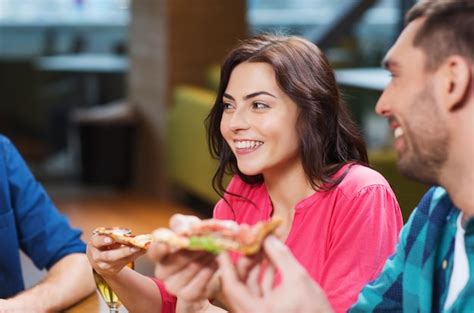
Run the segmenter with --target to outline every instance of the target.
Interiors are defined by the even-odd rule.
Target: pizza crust
[[[117,227],[97,227],[94,232],[96,234],[105,235],[113,239],[115,242],[129,246],[137,247],[143,249],[147,249],[151,243],[153,239],[152,234],[133,235],[130,229]]]

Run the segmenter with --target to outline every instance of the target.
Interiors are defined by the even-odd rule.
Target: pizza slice
[[[152,234],[133,235],[130,229],[126,228],[116,227],[99,227],[94,230],[95,234],[105,235],[111,237],[115,242],[129,246],[137,247],[143,249],[147,249],[151,243],[153,239]]]
[[[218,253],[224,250],[233,251],[248,255],[256,253],[260,250],[263,240],[266,236],[275,231],[282,221],[276,218],[266,221],[259,222],[254,225],[242,224],[238,224],[234,221],[228,220],[209,219],[201,220],[194,216],[188,216],[177,214],[170,219],[170,228],[159,228],[153,232],[153,241],[165,243],[174,248],[178,249],[182,249],[206,251],[213,253]]]
[[[238,224],[234,221],[228,220],[208,219],[202,220],[194,216],[189,216],[177,214],[170,219],[170,228],[158,228],[150,234],[133,235],[130,229],[117,227],[99,227],[93,232],[111,237],[115,242],[130,246],[134,246],[143,249],[147,249],[152,242],[158,242],[166,244],[174,249],[183,249],[199,251],[205,251],[216,254],[224,250],[237,252],[248,255],[256,253],[260,250],[263,240],[266,236],[275,231],[277,227],[282,223],[281,219],[276,218],[266,221],[260,221],[254,225],[242,224]]]

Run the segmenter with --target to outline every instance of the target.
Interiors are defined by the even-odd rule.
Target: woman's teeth
[[[263,142],[259,141],[236,141],[235,144],[236,148],[239,149],[252,149],[257,147],[263,144]]]

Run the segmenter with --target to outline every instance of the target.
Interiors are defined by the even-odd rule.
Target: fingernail
[[[267,241],[273,244],[273,243],[277,243],[275,242],[279,241],[275,236],[271,235],[270,234],[267,238]]]
[[[228,252],[224,251],[222,252],[217,256],[217,260],[220,265],[223,262],[225,262],[225,260],[228,256]]]
[[[267,237],[264,243],[265,246],[278,247],[285,244],[278,239],[278,238],[272,235],[271,235]]]
[[[106,244],[111,244],[112,243],[112,239],[110,237],[106,237],[103,239],[103,243]]]

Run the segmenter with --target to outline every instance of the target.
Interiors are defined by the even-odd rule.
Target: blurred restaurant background
[[[59,209],[69,216],[73,225],[84,229],[84,240],[96,226],[128,226],[138,233],[166,225],[168,217],[176,212],[209,216],[218,197],[210,184],[217,163],[210,157],[205,137],[204,120],[213,102],[219,77],[219,65],[229,50],[241,39],[264,32],[302,36],[316,43],[327,55],[336,71],[337,79],[351,112],[361,127],[370,150],[371,165],[384,174],[394,188],[406,219],[427,187],[408,181],[397,173],[388,124],[373,112],[377,99],[390,77],[380,66],[381,60],[403,27],[403,15],[416,0],[102,0],[0,0],[0,87],[2,98],[0,109],[0,132],[10,138],[20,151],[35,175],[54,199]]]

